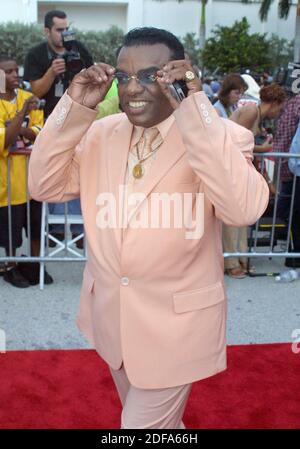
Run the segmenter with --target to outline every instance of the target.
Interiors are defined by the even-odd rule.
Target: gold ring
[[[189,82],[194,80],[195,78],[195,74],[190,70],[189,70],[185,72],[185,78],[186,82]]]

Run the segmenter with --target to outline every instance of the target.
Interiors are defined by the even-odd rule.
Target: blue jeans
[[[81,214],[80,198],[67,202],[67,210],[69,214]],[[49,203],[49,213],[56,215],[64,215],[65,211],[65,203]],[[62,224],[49,225],[50,233],[64,234],[65,226]],[[70,227],[72,235],[77,234],[81,234],[83,231],[83,225],[79,224],[71,224]]]

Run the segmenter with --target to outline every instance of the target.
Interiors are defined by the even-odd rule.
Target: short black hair
[[[130,31],[124,36],[123,43],[119,50],[120,51],[122,47],[138,46],[143,45],[147,45],[164,44],[170,49],[172,58],[173,60],[185,59],[184,48],[182,44],[178,38],[170,32],[165,30],[152,27],[143,27],[139,28],[136,28]]]
[[[60,10],[51,10],[46,13],[44,20],[44,27],[47,28],[51,29],[54,23],[53,24],[53,20],[56,16],[57,17],[61,19],[65,19],[67,17],[66,13]]]

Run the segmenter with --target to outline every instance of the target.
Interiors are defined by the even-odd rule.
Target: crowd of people
[[[45,28],[46,40],[29,51],[25,59],[23,80],[29,83],[30,91],[21,90],[17,63],[12,57],[4,55],[0,56],[0,68],[5,72],[6,84],[6,92],[0,94],[0,162],[1,174],[0,197],[0,246],[5,248],[6,255],[15,256],[17,248],[21,247],[23,229],[27,230],[26,195],[26,150],[34,140],[72,80],[75,73],[85,68],[92,66],[94,62],[92,56],[82,43],[74,41],[80,62],[80,67],[73,72],[73,67],[66,56],[68,52],[64,46],[63,33],[69,30],[67,15],[61,11],[49,11],[45,17]],[[221,117],[235,122],[251,131],[255,139],[254,153],[278,151],[287,153],[297,128],[300,116],[300,95],[287,95],[285,89],[274,82],[268,72],[262,75],[258,84],[249,73],[240,74],[232,73],[222,78],[210,77],[203,77],[199,68],[193,64],[196,75],[202,79],[202,88]],[[15,287],[22,288],[37,284],[39,279],[39,265],[32,263],[9,263],[1,269],[5,280]],[[278,211],[281,218],[288,220],[292,182],[292,176],[286,160],[282,164],[280,186],[275,185],[267,170],[263,167],[263,174],[269,186],[271,198],[280,188]],[[248,252],[248,227],[236,228],[223,224],[223,249],[225,253]],[[40,249],[41,203],[30,199],[30,210],[31,256],[38,256]],[[246,257],[229,257],[224,260],[226,274],[240,280],[255,270]],[[117,83],[115,79],[104,100],[98,106],[97,119],[120,112]],[[293,237],[291,251],[300,252],[300,208],[299,179],[297,179],[292,228]],[[50,225],[50,234],[61,242],[66,238],[64,225]],[[68,213],[81,214],[80,199],[67,201]],[[7,161],[10,157],[10,184],[11,224],[8,212]],[[53,214],[64,214],[64,204],[49,203],[49,211]],[[70,226],[73,239],[83,233],[83,225],[74,224]],[[300,259],[289,257],[286,261],[287,266],[300,267]],[[254,163],[257,169],[261,171],[261,159],[255,156]],[[53,283],[52,277],[45,270],[45,283]],[[81,249],[84,245],[83,238],[76,240],[76,246]],[[39,109],[39,99],[45,99],[45,109]],[[55,240],[49,239],[49,246],[56,246]],[[192,64],[189,54],[185,52],[185,58]],[[12,229],[11,241],[9,241],[9,224]]]
[[[252,131],[255,140],[254,153],[281,152],[288,152],[299,123],[300,116],[298,106],[300,99],[300,95],[295,95],[276,83],[266,74],[262,77],[260,86],[249,74],[230,74],[223,79],[218,95],[218,100],[213,102],[216,109],[221,117],[232,120]],[[278,207],[278,217],[288,222],[291,202],[292,184],[293,174],[289,171],[288,160],[283,160],[280,169],[280,185],[275,185],[273,177],[271,178],[260,158],[257,154],[253,161],[257,169],[262,172],[269,186],[271,200],[275,196],[277,188],[279,192]],[[249,252],[248,239],[248,228],[234,228],[223,224],[223,249],[225,253],[244,252]],[[300,252],[299,237],[300,222],[299,215],[300,206],[299,185],[299,177],[297,177],[294,199],[291,230],[292,236],[288,252]],[[244,278],[247,274],[255,272],[255,267],[249,265],[249,260],[244,257],[227,257],[224,262],[226,273],[232,277],[238,279]],[[300,258],[287,257],[285,263],[286,267],[300,268]]]

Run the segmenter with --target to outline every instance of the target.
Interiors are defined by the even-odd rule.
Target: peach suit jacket
[[[213,375],[226,369],[226,307],[221,236],[221,222],[234,226],[244,226],[252,224],[262,215],[268,203],[269,191],[265,181],[252,164],[253,136],[251,132],[230,121],[219,118],[203,91],[187,97],[174,113],[175,119],[149,171],[140,184],[139,191],[148,196],[154,192],[199,192],[204,194],[204,233],[200,239],[185,239],[185,229],[99,228],[96,222],[99,210],[98,195],[104,192],[114,193],[117,205],[120,198],[119,185],[124,184],[130,143],[133,126],[123,112],[95,121],[96,112],[75,102],[66,94],[61,99],[35,142],[29,167],[29,188],[33,198],[40,201],[63,202],[80,197],[87,242],[88,260],[84,271],[78,318],[78,326],[103,359],[114,369],[119,369],[123,363],[131,384],[137,388],[148,389],[166,388],[190,383]]]

